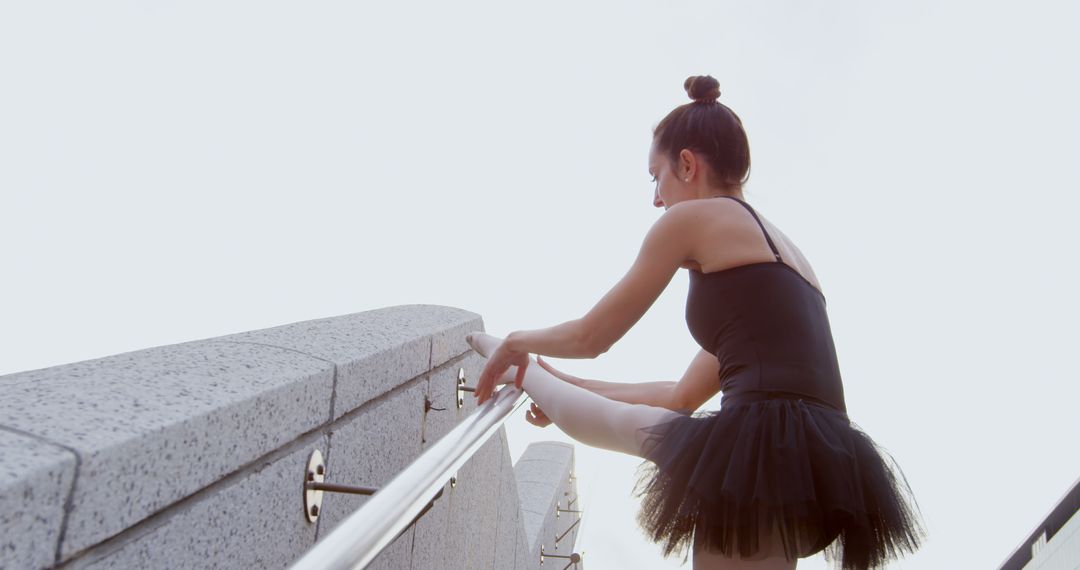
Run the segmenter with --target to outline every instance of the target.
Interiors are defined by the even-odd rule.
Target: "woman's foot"
[[[487,359],[504,340],[480,331],[475,331],[466,335],[466,341],[476,352]]]

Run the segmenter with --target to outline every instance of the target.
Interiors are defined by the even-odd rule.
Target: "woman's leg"
[[[795,570],[797,566],[797,560],[787,560],[783,555],[770,557],[749,559],[731,558],[718,553],[694,551],[692,566],[693,570]]]
[[[591,446],[643,457],[643,445],[646,434],[639,432],[641,428],[659,424],[680,415],[676,412],[663,408],[639,404],[629,404],[608,399],[555,377],[533,361],[527,368],[523,384],[524,390],[559,428],[578,441]],[[471,346],[485,358],[496,349],[503,339],[482,333],[471,333]],[[515,369],[511,367],[503,381],[512,381]]]
[[[732,557],[716,551],[708,550],[698,535],[695,533],[693,552],[693,570],[794,570],[797,565],[797,559],[788,561],[779,535],[780,529],[774,525],[772,532],[760,532],[758,539],[759,549],[757,553],[746,558]]]

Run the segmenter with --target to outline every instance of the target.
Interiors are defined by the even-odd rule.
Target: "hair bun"
[[[711,76],[692,76],[686,79],[684,83],[684,88],[691,99],[699,103],[715,103],[720,94],[719,82]]]

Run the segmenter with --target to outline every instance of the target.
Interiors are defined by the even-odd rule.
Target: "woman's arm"
[[[557,325],[543,329],[523,331],[517,331],[510,333],[504,341],[509,349],[517,352],[541,354],[557,358],[594,358],[598,354],[589,346],[588,335],[580,318]]]
[[[593,358],[605,352],[639,320],[667,286],[674,274],[691,255],[696,233],[703,223],[701,209],[684,202],[671,207],[654,224],[646,236],[636,259],[627,273],[584,317],[549,328],[511,333],[491,356],[480,375],[474,395],[480,404],[491,396],[497,378],[512,366],[517,366],[515,385],[520,388],[528,362],[528,353],[568,358]]]
[[[647,234],[634,262],[624,277],[581,318],[543,329],[519,331],[509,334],[505,341],[511,351],[565,358],[593,358],[605,352],[618,340],[644,315],[670,282],[675,273],[690,256],[694,241],[693,234],[701,225],[701,211],[686,204],[678,204],[667,211],[656,221]]]

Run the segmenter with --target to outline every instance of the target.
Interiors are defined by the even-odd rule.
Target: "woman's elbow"
[[[588,358],[594,359],[607,352],[611,347],[611,345],[594,345],[588,352]]]
[[[568,339],[571,343],[572,347],[567,356],[574,358],[585,358],[590,359],[595,358],[604,352],[603,348],[597,341],[597,336],[593,327],[590,327],[587,316],[573,321],[573,327],[567,331],[571,333]]]
[[[582,349],[586,358],[595,358],[607,352],[615,344],[606,340],[594,333],[585,332],[579,340],[579,345]]]
[[[668,403],[667,407],[672,410],[681,412],[687,414],[691,414],[703,405],[711,396],[707,394],[687,392],[681,382],[672,382],[668,395]]]

